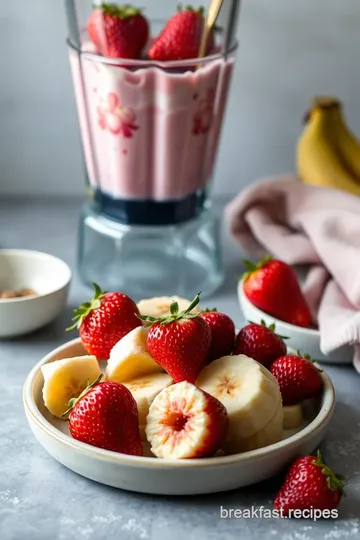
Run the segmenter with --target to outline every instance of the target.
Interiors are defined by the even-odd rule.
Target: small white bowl
[[[267,325],[275,323],[276,327],[276,332],[280,335],[288,337],[285,344],[295,350],[299,350],[304,354],[308,354],[315,360],[326,363],[339,364],[351,364],[353,359],[353,349],[349,346],[345,346],[340,348],[330,355],[324,355],[320,349],[320,332],[315,329],[305,328],[293,325],[280,320],[264,312],[251,303],[244,292],[243,283],[242,279],[238,284],[238,297],[241,309],[246,320],[258,323],[264,320]]]
[[[226,491],[253,484],[271,477],[292,460],[299,456],[308,454],[317,448],[325,434],[335,406],[335,395],[333,386],[329,377],[325,372],[320,373],[323,379],[323,394],[309,403],[309,409],[305,414],[306,418],[303,426],[297,430],[285,431],[283,440],[263,448],[239,454],[198,459],[179,460],[157,459],[148,452],[148,457],[132,456],[105,450],[77,441],[70,436],[67,422],[57,419],[46,410],[42,395],[44,381],[40,366],[59,359],[86,354],[79,339],[75,339],[54,350],[41,360],[28,375],[23,388],[23,401],[27,418],[34,435],[47,452],[58,461],[78,474],[101,483],[126,490],[151,494],[172,495],[191,495]]]
[[[36,291],[36,296],[26,296],[18,298],[0,299],[0,338],[9,338],[26,334],[42,327],[51,322],[60,312],[66,303],[69,285],[71,278],[71,270],[65,262],[51,255],[35,251],[10,249],[12,250],[0,250],[0,290],[13,290],[17,291],[27,287]]]

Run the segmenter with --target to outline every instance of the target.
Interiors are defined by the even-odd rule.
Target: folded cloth
[[[346,192],[325,188],[319,188],[303,184],[293,175],[286,176],[258,181],[242,191],[226,208],[225,217],[229,228],[236,241],[249,255],[256,256],[269,254],[292,265],[306,265],[307,271],[303,286],[303,290],[314,319],[319,325],[321,338],[320,347],[325,355],[346,344],[354,346],[354,365],[360,373],[360,198]]]

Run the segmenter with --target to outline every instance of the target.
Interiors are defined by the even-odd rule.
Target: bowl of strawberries
[[[306,357],[299,356],[288,350],[283,340],[270,328],[252,323],[237,331],[231,317],[214,309],[199,308],[200,294],[191,301],[177,296],[145,299],[137,304],[125,294],[117,292],[105,293],[96,285],[93,298],[76,309],[72,327],[78,329],[79,337],[50,352],[31,370],[24,384],[23,397],[26,415],[34,435],[49,454],[65,466],[86,477],[117,488],[146,493],[172,495],[198,494],[230,490],[255,483],[270,477],[300,455],[307,455],[317,447],[324,435],[333,412],[335,400],[333,385],[328,375]]]
[[[241,309],[246,320],[253,321],[260,324],[262,322],[268,326],[275,324],[277,333],[287,338],[287,344],[295,350],[306,351],[312,358],[321,362],[340,364],[352,364],[353,352],[351,346],[344,346],[330,354],[324,354],[321,349],[321,338],[319,329],[313,320],[305,298],[302,292],[297,274],[291,266],[282,261],[267,258],[256,263],[244,261],[247,271],[238,284],[238,298]]]

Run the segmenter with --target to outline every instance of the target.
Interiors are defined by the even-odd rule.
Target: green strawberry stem
[[[314,459],[312,463],[322,469],[322,473],[326,476],[327,485],[330,491],[335,491],[339,490],[344,495],[344,476],[333,472],[324,462],[321,453],[318,449],[316,459]]]
[[[213,308],[211,309],[207,308],[203,310],[202,309],[201,313],[208,313],[217,312],[217,308]]]
[[[67,328],[66,327],[66,331],[70,331],[76,328],[78,329],[81,327],[82,323],[87,316],[94,310],[99,308],[101,304],[101,299],[105,296],[106,292],[102,291],[100,287],[95,283],[93,283],[94,291],[94,296],[90,302],[86,302],[80,305],[80,307],[73,310],[75,315],[72,319],[72,321],[75,321],[74,324]]]
[[[282,340],[286,340],[290,338],[276,333],[276,325],[277,324],[273,323],[268,326],[267,326],[266,322],[262,319],[260,325],[265,327],[267,328],[275,334],[278,338]],[[250,325],[251,324],[259,324],[252,321],[248,321]]]
[[[266,255],[257,262],[253,262],[249,260],[243,260],[243,263],[246,269],[246,272],[241,276],[240,277],[240,281],[241,279],[245,280],[253,273],[258,270],[259,270],[268,263],[273,260],[271,256],[270,255]]]
[[[159,324],[166,325],[177,320],[188,319],[192,319],[198,317],[199,313],[191,313],[192,310],[199,304],[201,292],[199,292],[195,297],[188,307],[183,311],[179,313],[179,307],[177,302],[172,302],[170,309],[170,315],[165,317],[156,318],[149,316],[136,315],[139,318],[145,322],[145,327],[149,327],[156,323],[161,323]]]
[[[142,14],[142,9],[135,8],[135,7],[129,4],[121,5],[110,3],[106,3],[96,4],[93,5],[94,9],[101,9],[104,14],[115,16],[123,20],[129,18]]]
[[[316,361],[314,359],[313,360],[309,354],[302,354],[300,350],[297,350],[297,356],[298,356],[312,363],[313,364],[315,364]],[[320,373],[323,372],[323,371],[324,370],[317,366],[315,366],[316,368]]]
[[[182,4],[178,4],[177,7],[177,11],[180,12],[185,11],[189,11],[194,12],[199,14],[203,17],[205,12],[205,8],[202,6],[198,7],[200,8],[195,8],[191,5],[188,4],[188,5],[183,6]]]
[[[88,391],[100,382],[104,374],[100,374],[97,379],[91,383],[90,384],[89,379],[85,388],[77,398],[71,398],[68,403],[68,409],[60,416],[63,418],[67,419],[69,414],[78,401],[88,393]]]

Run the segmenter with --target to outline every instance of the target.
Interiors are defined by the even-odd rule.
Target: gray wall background
[[[259,177],[288,171],[294,169],[294,154],[296,141],[301,129],[301,119],[311,98],[319,92],[338,95],[344,101],[349,122],[360,137],[360,30],[360,0],[243,0],[239,29],[240,49],[222,140],[215,184],[216,193],[229,195]],[[0,0],[0,194],[62,195],[83,193],[82,159],[73,97],[64,41],[67,32],[62,0],[36,0],[16,2]],[[152,6],[148,11],[169,11],[169,0],[149,0],[140,4]]]

